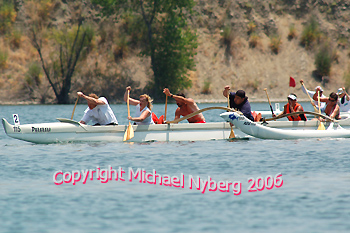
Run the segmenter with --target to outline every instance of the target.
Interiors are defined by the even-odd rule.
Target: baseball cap
[[[316,91],[319,87],[320,91],[324,92],[323,91],[323,90],[321,86],[317,86],[315,89]]]
[[[290,96],[289,94],[287,98],[293,100],[297,100],[297,96],[295,94],[291,93]]]
[[[241,90],[238,90],[236,93],[236,95],[242,98],[245,98],[245,91]]]
[[[339,88],[337,92],[337,95],[341,95],[343,93],[343,89],[341,88]]]

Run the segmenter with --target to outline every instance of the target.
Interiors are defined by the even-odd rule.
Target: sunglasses
[[[329,99],[329,101],[333,102],[337,101],[334,99]]]

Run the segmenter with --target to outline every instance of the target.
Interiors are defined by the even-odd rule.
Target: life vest
[[[301,114],[296,117],[298,118],[293,118],[292,116],[288,116],[289,121],[299,121],[303,120],[300,116],[300,115],[304,115],[304,119],[306,120],[307,119],[305,114]],[[286,106],[286,114],[290,113],[290,107],[289,102]],[[296,103],[294,109],[295,112],[296,110],[299,106],[301,106],[299,103]],[[302,109],[303,112],[303,108],[301,107]]]

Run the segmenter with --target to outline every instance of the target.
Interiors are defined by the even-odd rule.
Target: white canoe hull
[[[62,122],[30,124],[15,126],[10,124],[3,118],[3,126],[7,135],[13,138],[35,143],[79,142],[122,142],[127,125],[109,126],[98,126],[82,125],[75,121],[67,119],[58,119]],[[224,122],[215,122],[217,123],[194,124],[173,124],[151,125],[145,125],[133,126],[135,137],[127,141],[130,142],[144,142],[157,141],[161,142],[180,141],[196,141],[219,140],[228,139],[230,134],[230,127],[228,123]],[[315,130],[318,126],[318,121],[269,121],[267,126],[271,128],[290,129],[310,129]],[[249,131],[242,131],[240,128],[233,126],[234,133],[236,138],[259,137],[254,135]],[[340,126],[350,128],[350,118],[340,121]],[[330,123],[325,123],[326,128]]]
[[[108,126],[97,126],[83,125],[73,121],[48,123],[28,124],[16,126],[9,124],[4,118],[2,121],[6,134],[13,138],[35,143],[79,142],[92,142],[96,141],[111,142],[123,142],[124,134],[127,128],[127,125]],[[177,141],[198,141],[217,140],[228,139],[230,134],[230,125],[225,122],[219,122],[215,123],[195,124],[177,124],[145,125],[133,125],[134,133],[134,137],[127,142],[143,142],[158,141],[162,142]],[[245,133],[237,137],[244,137]]]
[[[349,128],[349,119],[341,121],[338,123],[329,123],[325,124],[328,130],[317,130],[318,125],[318,121],[300,121],[290,122],[289,125],[294,125],[297,127],[282,127],[276,128],[272,127],[273,123],[274,122],[270,122],[267,126],[257,123],[251,121],[242,115],[236,112],[227,112],[219,115],[226,120],[232,123],[243,132],[251,136],[263,139],[290,139],[313,138],[350,138],[350,130],[342,128],[345,127]],[[310,124],[315,126],[311,127],[305,127]],[[341,125],[343,127],[338,127]]]

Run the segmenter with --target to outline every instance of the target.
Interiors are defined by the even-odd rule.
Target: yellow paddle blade
[[[231,130],[230,134],[229,139],[234,138],[235,138],[235,135],[233,130],[231,126]]]
[[[124,137],[123,141],[126,141],[134,137],[134,131],[132,126],[130,122],[129,123],[128,127],[124,135]]]
[[[321,122],[319,122],[319,125],[317,130],[325,130],[325,127],[323,123]]]

